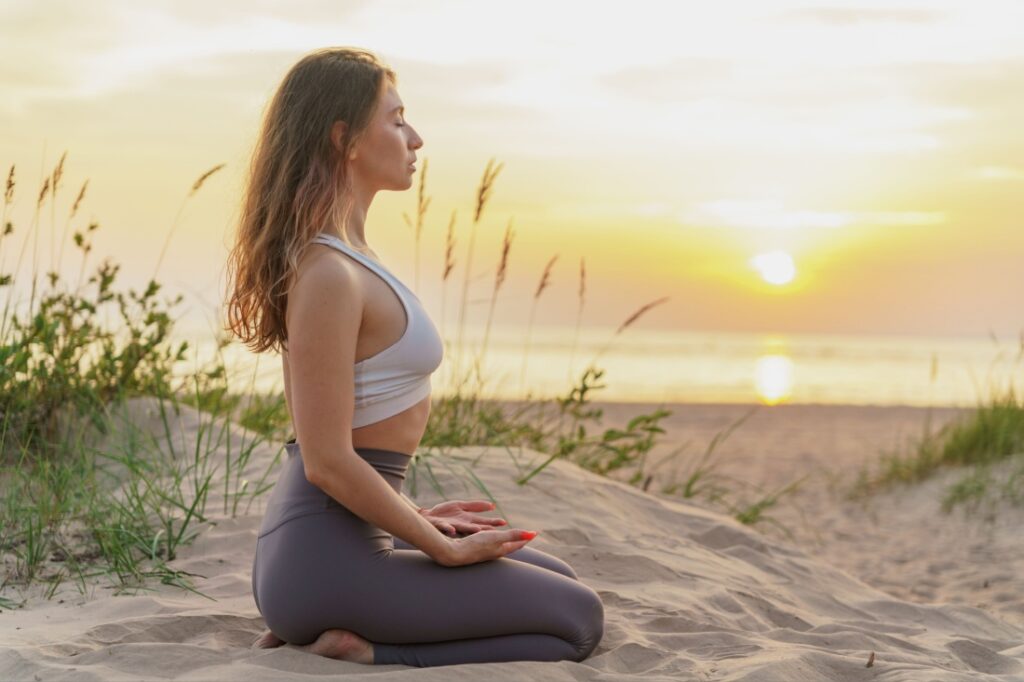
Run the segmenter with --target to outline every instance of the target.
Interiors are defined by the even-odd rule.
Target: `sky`
[[[34,247],[40,271],[54,267],[77,275],[78,253],[50,242],[93,221],[99,222],[88,267],[104,256],[121,264],[121,281],[141,287],[153,275],[164,240],[171,239],[157,277],[169,291],[183,291],[189,314],[213,315],[224,294],[224,271],[252,147],[266,104],[289,67],[313,48],[348,45],[371,49],[395,70],[407,118],[424,140],[412,189],[376,195],[365,231],[371,247],[420,297],[435,316],[441,309],[445,232],[455,212],[456,274],[447,284],[448,317],[459,297],[478,183],[490,158],[503,164],[475,237],[471,316],[483,321],[506,226],[514,230],[508,273],[497,303],[502,325],[525,325],[545,264],[558,256],[535,314],[535,325],[573,323],[581,258],[588,273],[583,325],[615,328],[642,305],[667,297],[636,324],[650,330],[1018,338],[1024,331],[1024,40],[1024,2],[877,2],[460,2],[42,2],[0,1],[0,171],[15,166],[15,201],[3,211],[16,230],[0,244],[0,271],[10,272],[33,225],[40,243],[28,248],[20,273],[30,272]],[[68,152],[58,199],[34,217],[39,187],[64,151]],[[408,217],[414,216],[425,159],[429,201],[418,257]],[[225,163],[192,198],[185,198],[197,176]],[[69,208],[87,178],[87,194],[69,227]]]

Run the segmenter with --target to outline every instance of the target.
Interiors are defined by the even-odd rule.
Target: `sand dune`
[[[583,581],[601,594],[606,614],[606,635],[592,657],[580,663],[519,662],[418,669],[399,666],[373,667],[327,659],[286,647],[262,651],[247,648],[264,626],[252,598],[249,573],[262,507],[258,504],[237,519],[223,516],[217,485],[207,507],[214,524],[172,562],[173,567],[202,575],[196,586],[214,601],[164,584],[137,596],[115,596],[98,582],[84,598],[66,583],[51,602],[36,593],[22,610],[0,612],[0,678],[16,680],[133,680],[141,678],[224,680],[298,680],[310,675],[339,674],[387,679],[417,675],[419,679],[560,680],[1018,680],[1024,679],[1024,627],[970,605],[913,603],[879,590],[784,540],[766,536],[714,511],[642,491],[559,460],[522,487],[514,483],[515,465],[503,448],[471,448],[433,454],[434,471],[450,498],[482,498],[462,471],[470,459],[479,458],[473,470],[499,501],[499,512],[515,526],[542,530],[532,545],[569,561]],[[442,499],[426,482],[423,450],[405,489],[423,506]],[[201,419],[188,410],[175,423],[175,433],[186,442],[196,436]],[[258,474],[281,448],[265,446],[256,449],[247,474]],[[153,408],[153,400],[137,400],[129,406],[139,419]],[[525,450],[520,459],[542,461],[545,455]]]

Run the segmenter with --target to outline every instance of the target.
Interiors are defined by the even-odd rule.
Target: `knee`
[[[581,600],[581,605],[577,614],[579,631],[575,643],[577,655],[574,660],[581,661],[589,657],[603,639],[605,621],[603,604],[599,595],[593,590],[588,588],[583,592],[584,596]]]
[[[548,562],[547,568],[571,578],[575,580],[579,580],[578,576],[572,567],[568,563],[561,559],[551,556]]]
[[[508,557],[513,558],[527,562],[576,580],[579,580],[578,576],[572,567],[565,561],[555,556],[533,548],[525,547],[509,554]]]

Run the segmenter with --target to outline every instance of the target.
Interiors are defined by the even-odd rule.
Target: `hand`
[[[432,557],[440,565],[451,567],[493,560],[520,549],[536,536],[538,532],[519,529],[481,530],[480,531],[462,538],[445,540],[446,546],[440,554]]]
[[[482,516],[475,512],[491,511],[495,507],[490,501],[484,500],[465,501],[454,500],[441,503],[429,509],[421,509],[420,514],[429,521],[441,532],[447,536],[454,537],[460,533],[466,535],[473,534],[483,530],[507,524],[505,519]]]

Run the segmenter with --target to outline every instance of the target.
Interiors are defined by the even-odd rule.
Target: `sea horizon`
[[[600,379],[591,378],[590,402],[671,403],[886,405],[952,407],[972,407],[991,398],[994,390],[1023,392],[1022,340],[980,335],[975,337],[768,333],[646,330],[631,326],[617,335],[612,327],[580,327],[574,350],[574,326],[536,325],[529,334],[522,326],[492,324],[481,366],[484,385],[478,394],[483,399],[506,400],[548,399],[566,395],[572,386],[579,385],[585,368],[591,364],[604,371]],[[225,360],[238,378],[231,384],[231,390],[279,391],[283,383],[278,353],[252,354],[237,341],[225,348]],[[440,330],[446,346],[444,360],[431,379],[435,397],[454,393],[454,373],[465,376],[484,339],[484,325],[467,322],[463,336],[464,353],[458,353],[458,334],[453,323]],[[185,316],[175,326],[173,338],[191,342],[190,358],[213,358],[215,343],[211,325]]]

